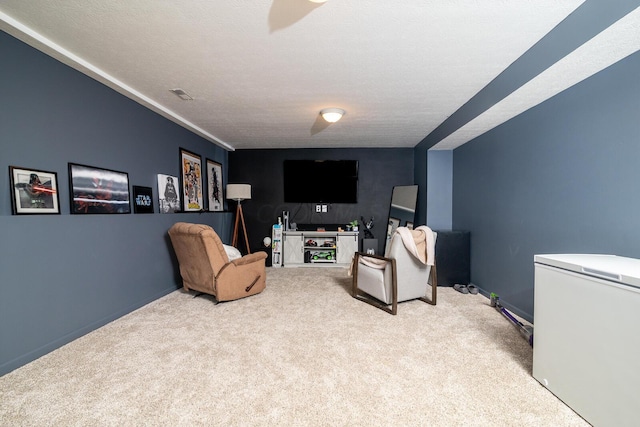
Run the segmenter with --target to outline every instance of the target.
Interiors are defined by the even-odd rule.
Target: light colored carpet
[[[392,316],[349,296],[350,279],[343,268],[268,269],[267,289],[263,293],[242,300],[214,305],[211,299],[176,291],[0,378],[0,426],[113,426],[134,425],[169,426],[585,426],[589,425],[531,377],[532,349],[511,324],[480,295],[463,295],[450,288],[440,288],[436,307],[417,301],[401,303],[398,316]]]

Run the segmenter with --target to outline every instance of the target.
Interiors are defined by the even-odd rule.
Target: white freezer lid
[[[547,265],[572,271],[603,279],[610,280],[635,287],[640,288],[640,259],[630,258],[604,254],[544,254],[534,256],[534,263]]]

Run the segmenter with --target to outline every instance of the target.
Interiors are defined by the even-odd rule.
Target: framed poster
[[[68,163],[69,173],[71,214],[127,214],[131,212],[128,173],[77,164]]]
[[[222,165],[207,158],[207,175],[208,203],[208,211],[222,211],[224,207],[223,182]]]
[[[202,168],[200,156],[184,149],[180,148],[181,180],[181,196],[183,200],[183,212],[201,212],[204,208],[203,193]]]
[[[176,187],[178,183],[178,178],[170,175],[158,174],[157,177],[158,189],[159,209],[160,213],[173,213],[181,211],[180,198],[179,193]]]
[[[154,213],[153,201],[152,194],[152,188],[148,187],[138,186],[133,186],[134,213]]]
[[[59,203],[59,197],[57,179],[57,174],[53,172],[15,167],[16,166],[9,166],[12,209],[13,215],[28,214],[60,214]]]

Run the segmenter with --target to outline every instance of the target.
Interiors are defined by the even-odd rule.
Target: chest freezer
[[[612,255],[580,254],[559,254],[555,255],[534,255],[535,263],[533,377],[593,426],[640,426],[640,260]]]

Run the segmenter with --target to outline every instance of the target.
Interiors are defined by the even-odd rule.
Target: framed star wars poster
[[[132,186],[133,191],[134,213],[138,214],[141,213],[154,213],[153,201],[152,194],[152,190],[150,187],[138,186]]]
[[[207,174],[208,206],[208,211],[223,211],[224,207],[222,165],[207,158]]]
[[[59,197],[57,179],[57,174],[52,172],[9,166],[12,208],[13,215],[30,214],[60,214],[59,203]]]
[[[198,155],[181,148],[180,153],[181,179],[181,197],[183,201],[183,212],[199,212],[204,210],[203,188],[202,167],[201,157]]]
[[[127,214],[131,213],[128,173],[78,164],[68,163],[69,173],[71,214]]]
[[[162,174],[158,174],[157,177],[158,194],[159,208],[160,213],[175,213],[181,211],[181,206],[178,185],[178,178],[174,176]]]

